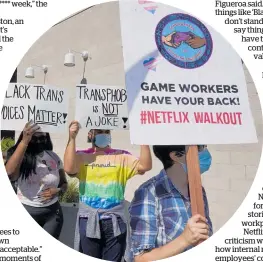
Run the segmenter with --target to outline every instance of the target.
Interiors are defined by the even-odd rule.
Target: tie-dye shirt
[[[92,149],[82,151],[78,151],[77,154],[80,155],[82,163],[78,176],[80,184],[79,182],[80,203],[81,202],[96,209],[110,209],[120,204],[124,199],[125,186],[128,180],[138,173],[138,168],[139,160],[126,151],[115,149],[109,149],[103,152],[96,152]]]

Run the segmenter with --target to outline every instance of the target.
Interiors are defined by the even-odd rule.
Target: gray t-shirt
[[[60,181],[59,170],[63,168],[63,164],[61,160],[54,152],[50,151],[44,151],[44,153],[37,156],[36,169],[36,174],[32,173],[27,179],[22,179],[21,176],[18,180],[17,194],[20,200],[23,204],[35,207],[42,207],[49,206],[53,204],[58,201],[58,197],[56,197],[47,202],[43,203],[39,197],[39,195],[42,191],[51,187],[57,188]]]

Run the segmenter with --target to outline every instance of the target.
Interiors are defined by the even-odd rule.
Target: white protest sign
[[[76,85],[76,107],[75,118],[80,124],[82,128],[92,129],[90,128],[99,129],[128,129],[127,96],[126,91],[124,88],[112,86],[102,86],[90,84],[86,85]]]
[[[126,87],[128,95],[128,106],[130,126],[130,136],[133,144],[184,144],[188,145],[195,144],[220,144],[253,143],[258,141],[249,105],[246,82],[240,57],[225,39],[209,26],[205,24],[198,19],[178,9],[161,4],[147,1],[120,1],[120,17],[125,70],[126,74]]]
[[[57,133],[64,132],[68,126],[68,112],[69,98],[67,90],[47,85],[30,84],[22,83],[10,83],[6,92],[4,102],[1,113],[1,130],[9,130],[22,131],[26,123],[32,120],[33,122],[38,124],[43,132]]]

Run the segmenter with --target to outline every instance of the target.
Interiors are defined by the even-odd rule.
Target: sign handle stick
[[[188,174],[189,187],[191,204],[192,216],[198,214],[204,217],[205,217],[204,200],[203,201],[202,184],[201,179],[199,162],[198,155],[198,147],[196,146],[187,146],[186,149],[186,158]],[[199,244],[202,242],[198,243]]]

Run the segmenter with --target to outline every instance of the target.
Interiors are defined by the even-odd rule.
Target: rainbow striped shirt
[[[120,204],[124,199],[124,194],[127,181],[138,173],[137,167],[138,169],[139,160],[126,151],[117,149],[108,149],[103,152],[95,152],[93,148],[86,150],[76,152],[80,156],[82,164],[78,176],[80,182],[79,184],[80,202],[81,202],[96,209],[110,209]]]

